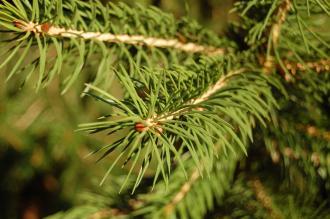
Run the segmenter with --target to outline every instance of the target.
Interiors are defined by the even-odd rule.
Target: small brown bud
[[[22,29],[24,25],[23,24],[21,21],[17,20],[16,20],[12,22],[15,27],[20,28]]]
[[[143,132],[148,130],[149,128],[150,127],[143,125],[145,124],[138,122],[140,123],[136,123],[135,126],[135,130],[138,132]]]
[[[41,29],[43,33],[44,31],[46,34],[49,30],[51,26],[51,24],[47,23],[45,23],[41,25]]]
[[[142,132],[147,131],[151,128],[153,128],[154,131],[158,134],[164,133],[163,132],[163,128],[158,124],[160,123],[150,123],[152,124],[145,123],[147,124],[140,122],[139,122],[135,124],[135,130],[138,132]]]

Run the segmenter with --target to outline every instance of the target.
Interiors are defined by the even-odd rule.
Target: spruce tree
[[[23,94],[35,93],[48,99],[37,101],[26,110],[27,117],[15,120],[4,114],[0,117],[3,122],[0,128],[4,130],[14,121],[17,130],[24,132],[36,116],[44,111],[39,107],[55,104],[56,109],[66,108],[71,109],[67,119],[72,119],[78,128],[72,127],[61,120],[53,119],[56,110],[44,115],[44,124],[52,129],[61,125],[54,133],[76,139],[67,141],[60,151],[57,137],[47,136],[48,156],[55,160],[51,165],[58,165],[65,156],[67,160],[58,169],[68,169],[63,188],[69,190],[75,184],[81,184],[67,195],[80,192],[79,200],[69,209],[64,208],[48,218],[237,218],[330,218],[329,203],[330,179],[330,58],[330,4],[325,0],[237,0],[231,12],[238,15],[226,33],[220,36],[200,25],[188,16],[177,18],[156,8],[137,5],[132,6],[122,3],[103,3],[99,1],[67,0],[3,0],[0,4],[0,68],[9,93],[16,95],[28,88]],[[23,154],[29,149],[20,149],[20,144],[29,147],[27,143],[17,143],[6,131],[1,131],[2,145],[11,145]],[[79,167],[79,159],[93,161]],[[24,95],[18,99],[23,103],[30,96]],[[69,98],[64,101],[55,98]],[[68,159],[66,153],[73,156]]]

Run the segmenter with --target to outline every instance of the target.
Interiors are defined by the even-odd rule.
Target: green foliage
[[[89,86],[96,94],[90,93],[88,94],[118,110],[107,116],[110,120],[81,125],[80,130],[96,133],[105,130],[109,134],[113,134],[120,130],[125,130],[128,134],[115,142],[100,149],[105,151],[100,160],[115,150],[121,151],[115,161],[114,166],[124,155],[123,167],[133,158],[132,170],[139,160],[143,160],[140,172],[139,172],[134,190],[139,183],[152,160],[158,161],[154,184],[160,173],[166,183],[172,167],[172,158],[185,170],[180,157],[188,151],[194,159],[196,166],[203,165],[208,172],[212,166],[214,156],[219,156],[215,145],[219,145],[224,155],[242,150],[246,154],[245,140],[248,136],[252,140],[252,126],[255,117],[261,123],[265,124],[265,119],[269,118],[268,112],[277,104],[271,95],[270,84],[275,84],[276,78],[271,83],[269,78],[247,69],[239,72],[228,69],[232,61],[228,59],[218,58],[209,59],[205,58],[199,62],[193,63],[185,68],[171,69],[169,73],[162,71],[158,73],[154,70],[145,69],[141,72],[137,71],[136,75],[140,75],[141,81],[135,79],[131,80],[124,68],[117,74],[128,93],[128,97],[121,101],[109,94],[95,87]],[[198,102],[198,98],[210,89],[210,84],[216,84],[215,80],[221,77],[221,82],[225,85],[216,89],[214,93],[205,99]],[[197,75],[184,78],[184,72],[191,72]],[[170,72],[183,72],[175,78]],[[143,97],[139,96],[138,90],[142,88],[144,93]],[[143,130],[138,130],[137,125],[145,126]],[[204,148],[199,148],[199,145],[204,145]],[[107,174],[113,169],[112,165]],[[234,127],[240,127],[237,131]],[[211,90],[216,88],[211,86]],[[168,80],[167,75],[171,76]]]
[[[231,191],[224,196],[222,206],[234,206],[231,208],[221,208],[216,218],[224,218],[228,217],[237,218],[269,218],[267,217],[276,218],[327,218],[330,212],[326,208],[326,203],[320,203],[317,207],[311,198],[307,199],[305,195],[294,193],[291,191],[281,188],[277,185],[274,184],[264,187],[257,181],[255,179],[247,178],[241,175],[233,185]],[[278,180],[273,179],[273,182]]]
[[[330,64],[329,57],[330,33],[326,25],[330,20],[328,2],[320,0],[283,0],[269,1],[243,0],[236,3],[233,10],[240,18],[229,29],[227,36],[220,37],[187,17],[177,19],[155,7],[129,6],[123,3],[102,4],[97,1],[84,1],[14,0],[10,3],[4,0],[0,5],[0,47],[1,69],[6,71],[6,80],[22,89],[32,81],[39,93],[46,92],[58,81],[62,93],[72,97],[62,105],[73,110],[67,117],[80,124],[78,130],[89,133],[89,141],[78,135],[73,137],[79,140],[62,142],[72,147],[56,150],[58,139],[72,125],[57,118],[61,123],[50,127],[46,136],[46,159],[67,159],[74,164],[68,172],[76,171],[72,177],[78,177],[81,171],[77,166],[77,154],[70,159],[62,155],[82,148],[84,154],[90,151],[91,158],[97,160],[98,171],[91,175],[98,181],[86,186],[90,190],[83,194],[76,208],[59,213],[49,218],[201,218],[205,217],[228,218],[325,218],[329,215],[329,176],[330,172],[329,153],[329,76]],[[24,120],[13,125],[10,110],[5,110],[6,114],[1,114],[2,127],[15,127],[24,131],[32,124]],[[14,141],[4,132],[0,132],[4,137],[1,144],[9,145]],[[13,107],[9,100],[5,109]],[[87,147],[83,144],[104,145]],[[17,99],[30,98],[13,95]],[[22,153],[31,153],[31,147]],[[97,122],[89,122],[97,117]],[[26,139],[34,139],[33,134]]]
[[[234,156],[224,157],[224,156],[215,159],[213,168],[208,176],[204,176],[199,175],[198,169],[191,164],[192,160],[185,163],[190,168],[189,172],[191,177],[187,180],[181,171],[177,171],[172,174],[171,183],[167,189],[165,184],[161,183],[156,186],[155,191],[148,194],[145,194],[139,197],[142,206],[132,213],[132,216],[146,215],[146,218],[162,218],[166,217],[171,218],[202,218],[207,212],[209,210],[213,209],[217,203],[221,203],[224,194],[230,187],[234,173],[237,160]],[[185,190],[188,188],[189,192]]]
[[[85,32],[95,32],[116,34],[141,35],[145,37],[161,37],[167,39],[175,38],[179,35],[184,41],[188,41],[216,46],[228,45],[229,41],[224,39],[220,39],[194,22],[187,18],[177,21],[170,15],[165,13],[154,7],[146,8],[138,5],[134,10],[123,3],[116,5],[111,3],[104,5],[97,1],[49,1],[39,0],[32,4],[27,1],[16,1],[12,4],[5,2],[1,5],[0,24],[4,31],[2,38],[4,47],[2,56],[6,57],[2,62],[0,68],[4,67],[8,62],[12,61],[16,54],[21,51],[20,57],[11,68],[13,69],[8,73],[7,80],[17,74],[24,75],[20,77],[23,83],[30,78],[32,74],[37,74],[36,89],[47,86],[55,76],[60,75],[64,94],[81,73],[85,65],[90,64],[90,60],[94,60],[95,74],[90,82],[98,86],[109,88],[113,79],[111,73],[118,64],[129,63],[131,68],[134,68],[134,61],[137,65],[149,66],[160,65],[165,67],[182,62],[193,55],[189,55],[157,48],[147,48],[141,44],[128,46],[118,43],[109,43],[91,39],[86,41],[78,34],[76,38],[47,36],[47,28],[58,27]],[[20,28],[24,22],[29,23],[31,20],[34,25],[43,25],[36,35],[33,31],[25,31]],[[35,51],[30,56],[30,51]],[[64,67],[69,66],[69,71]]]

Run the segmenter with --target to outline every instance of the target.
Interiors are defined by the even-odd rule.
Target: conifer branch
[[[45,109],[46,108],[45,104],[46,105],[42,100],[38,99],[29,106],[23,115],[21,115],[19,119],[16,120],[14,124],[15,126],[16,127],[21,130],[26,130],[39,116]]]
[[[285,147],[283,150],[283,155],[291,159],[297,160],[300,159],[306,159],[306,157],[308,157],[312,162],[315,167],[319,166],[321,157],[319,152],[311,151],[304,150],[302,154],[296,154],[293,149],[289,147]],[[321,130],[316,127],[311,125],[307,126],[301,125],[297,125],[298,130],[303,131],[308,135],[311,137],[321,138],[325,141],[330,142],[330,131],[325,131]],[[310,156],[306,156],[309,154]]]
[[[312,170],[309,168],[316,168],[323,167],[327,169],[326,159],[324,159],[324,154],[321,152],[323,149],[326,157],[328,153],[327,150],[327,145],[330,140],[330,132],[325,130],[321,130],[315,126],[299,124],[289,128],[286,128],[283,132],[279,131],[276,136],[272,137],[271,141],[266,141],[270,143],[267,147],[270,148],[270,153],[273,163],[279,163],[280,159],[287,160],[297,161],[298,165],[302,165],[301,167],[308,171]],[[288,134],[292,139],[289,141],[285,139],[282,140],[282,136],[288,137]],[[314,145],[317,145],[321,148],[315,148]],[[304,145],[308,145],[310,144],[312,145],[307,147]],[[297,136],[292,133],[297,133]]]
[[[270,152],[274,162],[285,166],[285,171],[294,171],[299,175],[306,176],[300,182],[313,181],[307,185],[315,194],[298,194],[309,199],[314,195],[319,196],[316,204],[324,200],[320,195],[328,191],[329,168],[328,157],[330,135],[328,130],[321,130],[312,125],[298,126],[294,122],[298,118],[304,123],[325,125],[321,114],[328,109],[328,73],[330,69],[329,50],[329,34],[319,25],[328,21],[328,4],[318,0],[282,0],[270,1],[244,0],[237,2],[238,9],[242,9],[242,18],[237,29],[233,28],[229,38],[222,38],[186,18],[178,20],[158,9],[139,6],[132,8],[125,4],[103,4],[99,1],[3,0],[0,4],[0,24],[1,68],[9,69],[7,79],[12,78],[25,82],[30,78],[37,78],[37,89],[47,86],[52,79],[59,77],[64,94],[79,77],[82,72],[86,72],[87,83],[86,94],[107,105],[99,111],[87,112],[91,116],[106,111],[106,115],[95,122],[80,125],[80,130],[93,134],[101,132],[111,136],[109,142],[91,153],[101,153],[98,162],[112,154],[116,157],[110,164],[105,162],[107,170],[100,184],[104,184],[111,172],[127,166],[126,173],[112,175],[112,179],[118,179],[117,185],[112,182],[110,191],[103,190],[95,199],[87,197],[91,202],[84,211],[77,213],[94,219],[137,216],[155,218],[166,216],[170,218],[202,218],[215,208],[215,201],[224,208],[231,207],[229,217],[256,216],[277,219],[300,215],[288,212],[294,209],[290,198],[289,208],[279,201],[282,194],[275,194],[268,186],[273,184],[249,177],[258,174],[267,175],[266,179],[274,179],[277,171],[263,171],[264,164],[275,166],[260,158],[267,148]],[[18,152],[24,152],[21,139],[7,130],[7,124],[23,130],[31,125],[44,110],[45,102],[35,102],[17,122],[3,122],[0,134],[9,144],[13,143]],[[277,93],[284,90],[277,78],[260,72],[276,71],[284,75],[285,81],[296,75],[299,80],[285,85],[290,93],[287,100]],[[238,187],[243,187],[232,200],[223,200],[225,192],[233,188],[233,177]],[[254,138],[253,151],[258,157],[239,162]],[[124,93],[120,95],[109,93],[113,80],[116,76]],[[149,191],[130,199],[128,189],[120,194],[116,194],[127,187],[133,192]],[[38,141],[56,141],[58,134],[48,134]],[[285,176],[278,181],[279,188],[287,180]],[[79,218],[74,211],[70,218]],[[86,108],[84,103],[73,106]],[[277,112],[278,105],[284,107]],[[73,114],[82,113],[74,109]],[[244,207],[237,208],[243,201]],[[137,189],[141,184],[146,188]],[[241,48],[232,53],[233,48]],[[297,177],[290,173],[289,178]],[[261,131],[261,135],[253,131]]]
[[[281,4],[279,5],[277,13],[275,17],[276,17],[276,21],[271,27],[269,36],[272,41],[271,48],[276,48],[279,41],[281,30],[281,28],[286,19],[287,15],[291,8],[291,1],[289,0],[283,0]],[[267,54],[266,59],[263,65],[263,68],[264,72],[269,73],[273,68],[275,63],[274,62],[274,58],[271,54]]]
[[[286,19],[287,15],[291,8],[291,1],[289,0],[283,0],[278,9],[278,11],[276,17],[277,21],[272,25],[270,33],[270,36],[272,40],[274,48],[278,43],[281,31],[281,28]]]
[[[212,86],[204,93],[199,98],[195,99],[192,100],[190,104],[195,105],[200,103],[203,101],[207,100],[214,94],[219,90],[226,85],[227,80],[233,76],[243,73],[246,69],[242,68],[241,69],[230,71],[227,75],[223,76]]]
[[[178,203],[183,199],[190,190],[194,182],[200,177],[200,173],[197,167],[192,173],[188,181],[185,182],[181,187],[179,191],[172,199],[164,208],[165,214],[167,215],[171,215],[173,210]]]
[[[317,73],[323,73],[321,72],[328,73],[330,72],[330,59],[320,59],[322,60],[307,62],[301,63],[291,62],[287,60],[285,60],[283,61],[286,68],[292,75],[296,75],[297,71],[307,71],[308,69],[313,70]]]
[[[271,96],[268,78],[261,74],[255,73],[244,68],[227,72],[226,66],[223,58],[208,58],[201,61],[205,67],[196,69],[194,65],[185,66],[186,70],[194,67],[194,78],[188,78],[190,84],[201,83],[202,87],[185,88],[186,97],[178,95],[176,88],[171,85],[171,80],[167,85],[163,83],[168,79],[156,81],[158,73],[151,69],[144,72],[145,80],[144,89],[148,91],[147,97],[141,97],[134,88],[127,87],[133,82],[124,68],[118,75],[124,86],[130,91],[129,96],[122,101],[118,100],[108,93],[91,85],[87,85],[90,89],[89,95],[108,104],[117,108],[119,114],[114,113],[114,118],[121,116],[119,120],[105,121],[81,125],[79,130],[94,133],[107,130],[111,134],[123,129],[130,131],[129,135],[108,146],[104,147],[105,151],[102,159],[114,150],[121,147],[125,150],[129,150],[128,146],[133,142],[132,148],[127,160],[140,156],[145,158],[145,169],[149,164],[150,156],[136,153],[146,145],[150,148],[149,154],[159,150],[165,157],[158,156],[157,160],[159,169],[163,167],[162,175],[165,180],[167,176],[165,168],[170,170],[172,165],[169,161],[175,159],[175,163],[184,169],[179,153],[184,153],[184,147],[193,155],[195,164],[199,166],[202,162],[207,172],[211,171],[213,154],[218,154],[213,145],[221,142],[228,155],[227,148],[235,153],[234,148],[238,146],[240,150],[246,153],[246,145],[240,137],[252,139],[252,120],[256,119],[264,124],[264,119],[268,119],[270,109],[277,101]],[[206,154],[198,149],[198,145],[205,145]],[[175,158],[164,149],[173,151]],[[148,83],[148,77],[153,79],[153,83]],[[159,90],[164,91],[161,97]],[[246,127],[240,129],[239,124]],[[165,147],[155,147],[161,144]],[[123,116],[127,112],[130,116]],[[138,174],[143,175],[144,170]],[[165,166],[163,160],[167,162]],[[136,186],[141,181],[138,180]]]
[[[234,70],[225,75],[221,76],[219,80],[202,94],[201,96],[195,99],[192,99],[185,104],[191,106],[197,105],[196,106],[196,108],[192,107],[189,109],[199,110],[201,111],[205,109],[198,107],[198,104],[209,99],[210,97],[226,85],[227,80],[232,77],[239,74],[243,73],[246,69],[242,68],[240,69]],[[158,126],[160,121],[161,122],[165,122],[174,119],[187,111],[187,109],[183,108],[182,109],[164,114],[159,115],[155,115],[152,117],[145,120],[146,127],[151,127]]]
[[[143,45],[149,47],[154,47],[174,49],[180,50],[184,52],[191,53],[201,53],[212,56],[215,55],[224,55],[227,49],[223,48],[218,48],[211,46],[205,46],[190,42],[181,42],[177,39],[169,39],[153,37],[148,37],[141,35],[116,34],[97,32],[86,32],[73,29],[68,29],[54,26],[48,23],[41,24],[30,22],[26,22],[18,20],[14,20],[13,23],[25,32],[32,32],[36,34],[40,34],[46,36],[57,37],[72,38],[76,38],[88,40],[96,40],[104,42],[113,43],[121,43],[135,45]]]
[[[261,204],[269,213],[270,218],[275,219],[282,219],[283,217],[280,212],[279,212],[273,207],[273,203],[272,199],[267,193],[263,185],[259,179],[258,178],[251,181],[251,186],[255,193],[255,195],[257,199]]]
[[[238,157],[234,155],[231,159],[220,157],[214,161],[212,169],[209,176],[204,178],[199,169],[191,166],[193,161],[191,157],[186,160],[185,165],[190,166],[190,178],[187,180],[179,169],[175,170],[172,175],[176,181],[172,182],[168,189],[164,188],[164,183],[158,183],[154,192],[148,194],[142,195],[140,201],[144,203],[137,208],[133,215],[139,215],[142,213],[148,217],[146,218],[171,218],[177,215],[181,218],[193,218],[191,217],[201,218],[209,209],[210,211],[216,202],[222,200],[225,192],[230,189],[230,183],[234,176]],[[208,204],[202,207],[200,201],[205,200]],[[218,144],[215,148],[222,149]]]
[[[318,167],[320,164],[320,154],[316,152],[307,152],[306,150],[302,151],[304,152],[300,154],[295,153],[295,152],[292,148],[288,147],[285,147],[282,152],[284,156],[290,159],[295,160],[305,160],[307,158],[312,162],[315,167]],[[310,153],[310,156],[306,156],[309,154]]]
[[[299,128],[297,129],[303,130],[309,135],[312,137],[316,137],[321,138],[325,140],[330,142],[330,131],[325,131],[321,130],[316,127],[311,125],[307,126],[303,126],[301,125],[297,127]]]
[[[126,214],[120,210],[118,209],[113,208],[111,209],[103,209],[94,213],[87,218],[90,219],[103,219],[119,216],[124,216],[128,215]]]
[[[199,55],[216,56],[221,56],[236,46],[234,42],[226,38],[220,38],[214,33],[195,24],[191,26],[191,20],[187,18],[176,20],[170,15],[154,8],[137,7],[133,9],[124,3],[117,5],[111,3],[104,5],[97,1],[52,1],[47,0],[43,1],[34,1],[32,6],[28,1],[20,2],[16,0],[12,3],[6,2],[0,5],[1,10],[0,17],[0,32],[4,37],[4,41],[0,42],[0,46],[4,46],[4,51],[0,55],[6,57],[0,60],[0,69],[8,65],[13,69],[7,73],[7,81],[16,75],[21,74],[25,82],[38,71],[36,87],[37,90],[48,85],[57,75],[61,75],[62,95],[69,90],[89,64],[96,67],[94,81],[89,82],[101,88],[109,87],[113,78],[111,73],[120,65],[130,63],[129,68],[134,61],[139,66],[157,67],[167,68]],[[17,62],[12,61],[19,52],[20,56]],[[13,45],[5,47],[9,39]],[[75,61],[77,56],[79,56],[79,62]],[[33,56],[28,55],[33,50]],[[69,67],[65,72],[62,70]],[[68,64],[72,62],[76,65]]]

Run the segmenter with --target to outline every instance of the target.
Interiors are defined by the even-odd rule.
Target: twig
[[[15,123],[15,125],[18,129],[23,130],[27,129],[38,117],[44,110],[45,109],[45,105],[43,101],[41,100],[36,100],[25,112]]]
[[[297,128],[300,130],[305,131],[308,135],[312,137],[316,137],[321,138],[327,141],[330,141],[330,131],[322,130],[321,130],[314,126],[310,125],[306,126],[302,125],[298,125]]]
[[[282,26],[286,19],[287,15],[287,14],[291,8],[291,4],[290,0],[283,0],[278,9],[277,15],[276,16],[277,20],[276,21],[272,26],[270,32],[270,36],[268,36],[272,39],[272,43],[271,48],[276,48],[279,41],[279,40],[281,29]],[[264,63],[263,64],[263,70],[267,73],[269,73],[272,69],[274,66],[274,60],[273,55],[270,54],[266,56],[266,59]]]
[[[303,64],[302,63],[298,63],[292,62],[286,60],[285,59],[284,64],[286,68],[292,75],[296,75],[297,71],[306,71],[309,69],[316,71],[317,73],[328,72],[330,71],[330,59],[322,59],[317,61],[311,62],[307,62]]]
[[[203,94],[200,97],[187,102],[186,104],[191,106],[192,105],[197,105],[202,102],[207,100],[208,99],[215,93],[220,90],[220,89],[226,85],[227,80],[233,76],[243,73],[246,70],[242,68],[242,69],[235,70],[231,72],[230,72],[224,76],[223,76],[212,86]],[[185,111],[185,109],[181,109],[174,112],[172,112],[169,114],[162,115],[156,116],[156,120],[162,122],[174,119],[176,116]],[[198,110],[202,110],[204,109],[198,108],[196,109]]]
[[[315,167],[318,167],[320,164],[321,158],[320,153],[316,152],[312,152],[304,151],[305,152],[301,155],[293,153],[295,152],[289,147],[285,147],[283,153],[288,158],[297,160],[307,156],[307,154],[311,154],[310,157],[310,159]],[[317,127],[309,125],[310,126],[298,125],[297,128],[302,131],[303,131],[308,135],[312,137],[315,137],[323,139],[330,142],[330,132],[328,131],[319,130]]]
[[[278,163],[280,158],[280,154],[282,154],[286,157],[293,160],[306,159],[307,155],[309,158],[309,154],[311,154],[310,159],[315,167],[319,166],[320,164],[321,158],[320,153],[311,151],[303,150],[302,153],[298,154],[290,147],[285,147],[281,153],[279,149],[278,148],[278,144],[274,141],[273,143],[277,149],[271,152],[271,156],[274,163]],[[314,137],[322,139],[330,142],[330,133],[329,131],[321,130],[314,126],[310,125],[307,126],[299,124],[301,125],[297,125],[297,130],[302,131],[308,135],[312,137]]]
[[[273,204],[271,197],[267,194],[263,185],[259,179],[253,179],[255,180],[251,180],[251,186],[253,189],[255,193],[255,195],[257,199],[265,209],[269,212],[270,216],[270,218],[275,219],[279,219],[283,218],[280,212],[276,211],[276,209],[274,209]]]
[[[288,158],[293,160],[306,159],[306,157],[311,159],[309,160],[313,163],[314,167],[319,167],[319,166],[321,162],[321,158],[320,153],[316,152],[309,152],[305,150],[304,150],[299,154],[295,153],[293,149],[289,147],[285,147],[283,151],[283,155]],[[307,155],[311,153],[311,155],[309,156]]]
[[[166,215],[170,215],[175,207],[186,195],[190,190],[193,184],[200,176],[199,170],[196,168],[192,173],[192,174],[189,180],[182,185],[179,191],[173,198],[164,208],[165,213]]]
[[[222,77],[211,87],[200,97],[196,99],[195,99],[191,101],[193,102],[189,103],[193,105],[198,104],[206,100],[215,93],[219,90],[226,85],[226,81],[231,77],[242,73],[247,69],[242,69],[244,68],[236,70],[235,70]]]
[[[222,55],[226,52],[226,48],[219,48],[211,46],[206,46],[194,43],[189,42],[185,43],[181,42],[177,39],[169,39],[152,37],[148,37],[141,35],[114,34],[109,33],[93,32],[86,32],[73,29],[67,29],[60,27],[53,26],[47,23],[41,24],[30,22],[25,22],[20,20],[18,21],[14,21],[15,26],[27,32],[33,32],[36,34],[42,34],[46,36],[50,36],[72,38],[82,38],[88,40],[97,40],[105,42],[114,43],[122,43],[134,45],[144,45],[150,47],[171,48],[183,51],[189,53],[203,53],[210,56],[215,55]]]
[[[1,138],[4,142],[5,140],[5,144],[9,144],[12,147],[17,151],[21,152],[24,148],[24,140],[22,139],[15,133],[5,124],[6,125],[1,125],[0,123],[0,140]]]
[[[94,213],[87,218],[90,219],[99,219],[112,218],[114,216],[122,216],[126,215],[125,213],[118,209],[112,208],[114,209],[103,209]]]
[[[278,44],[279,39],[282,25],[285,21],[288,13],[291,7],[291,3],[290,0],[283,0],[278,9],[277,16],[277,22],[272,25],[271,32],[270,32],[272,40],[274,47]]]
[[[246,69],[242,68],[241,69],[235,70],[221,77],[218,81],[199,97],[195,99],[193,99],[187,102],[186,105],[193,106],[191,105],[196,105],[196,109],[199,110],[205,110],[197,107],[198,104],[208,99],[215,93],[225,86],[228,79],[236,75],[243,73]],[[151,118],[146,119],[145,124],[147,124],[146,128],[147,127],[151,127],[160,125],[159,124],[159,122],[163,122],[167,121],[172,120],[176,117],[182,113],[186,111],[186,110],[187,109],[183,108],[182,109],[172,112],[164,114],[159,115],[155,115]]]
[[[173,112],[166,113],[162,114],[159,115],[155,114],[151,117],[146,119],[142,122],[137,122],[135,125],[135,130],[139,132],[142,132],[147,131],[151,128],[152,128],[158,133],[162,133],[163,130],[160,124],[163,122],[169,121],[174,119],[180,115],[190,109],[182,108]],[[192,99],[185,104],[185,105],[189,106],[196,105],[195,111],[196,110],[198,110],[203,111],[204,109],[200,107],[198,107],[198,104],[206,100],[224,86],[226,85],[227,80],[233,76],[240,74],[246,70],[246,69],[242,68],[241,69],[235,70],[223,76],[212,86],[198,98],[194,99]]]

